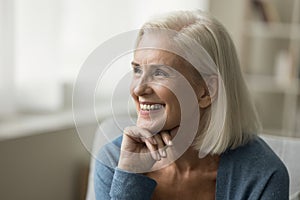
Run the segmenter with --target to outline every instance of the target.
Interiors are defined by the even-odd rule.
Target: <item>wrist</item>
[[[134,173],[142,173],[149,172],[155,162],[154,160],[149,160],[138,158],[133,155],[130,157],[122,157],[122,155],[121,155],[117,166],[119,169]]]

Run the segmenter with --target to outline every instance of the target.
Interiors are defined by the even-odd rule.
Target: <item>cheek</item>
[[[173,107],[178,105],[178,102],[175,94],[170,90],[166,88],[162,88],[164,89],[159,90],[160,97],[164,102],[170,106],[172,106]]]
[[[166,91],[161,92],[161,99],[162,97],[167,106],[168,113],[174,115],[179,115],[180,113],[180,104],[176,96],[173,92],[169,90],[164,90]]]

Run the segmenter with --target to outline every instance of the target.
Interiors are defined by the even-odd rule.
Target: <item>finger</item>
[[[165,145],[164,141],[163,141],[161,136],[160,134],[156,134],[154,137],[158,144],[157,143],[158,151],[161,157],[166,157]]]
[[[150,142],[154,145],[158,144],[157,143],[157,141],[151,136],[153,136],[148,130],[134,126],[130,126],[132,127],[127,127],[124,129],[124,133],[130,136],[137,138],[139,138],[140,141],[144,141],[145,138],[149,139]]]
[[[147,140],[146,138],[145,143],[150,152],[153,159],[159,161],[161,158],[157,150],[156,151],[156,147],[152,144],[150,143],[148,139]]]
[[[153,145],[157,145],[157,142],[153,136],[153,134],[149,131],[145,129],[141,128],[139,128],[140,133],[142,138],[148,139]]]
[[[161,132],[160,134],[164,142],[167,146],[172,146],[173,144],[171,138],[172,140],[172,138],[169,132],[165,131]]]

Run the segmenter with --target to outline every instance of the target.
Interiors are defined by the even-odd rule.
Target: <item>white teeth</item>
[[[141,111],[142,110],[157,110],[162,108],[164,106],[161,104],[154,104],[150,105],[144,104],[140,104]]]

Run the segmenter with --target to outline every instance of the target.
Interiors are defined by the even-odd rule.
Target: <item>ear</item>
[[[209,107],[214,100],[216,99],[218,90],[218,80],[217,76],[213,75],[205,79],[205,83],[204,83],[206,86],[200,88],[200,90],[198,94],[198,99],[200,108],[204,108],[202,109]]]

